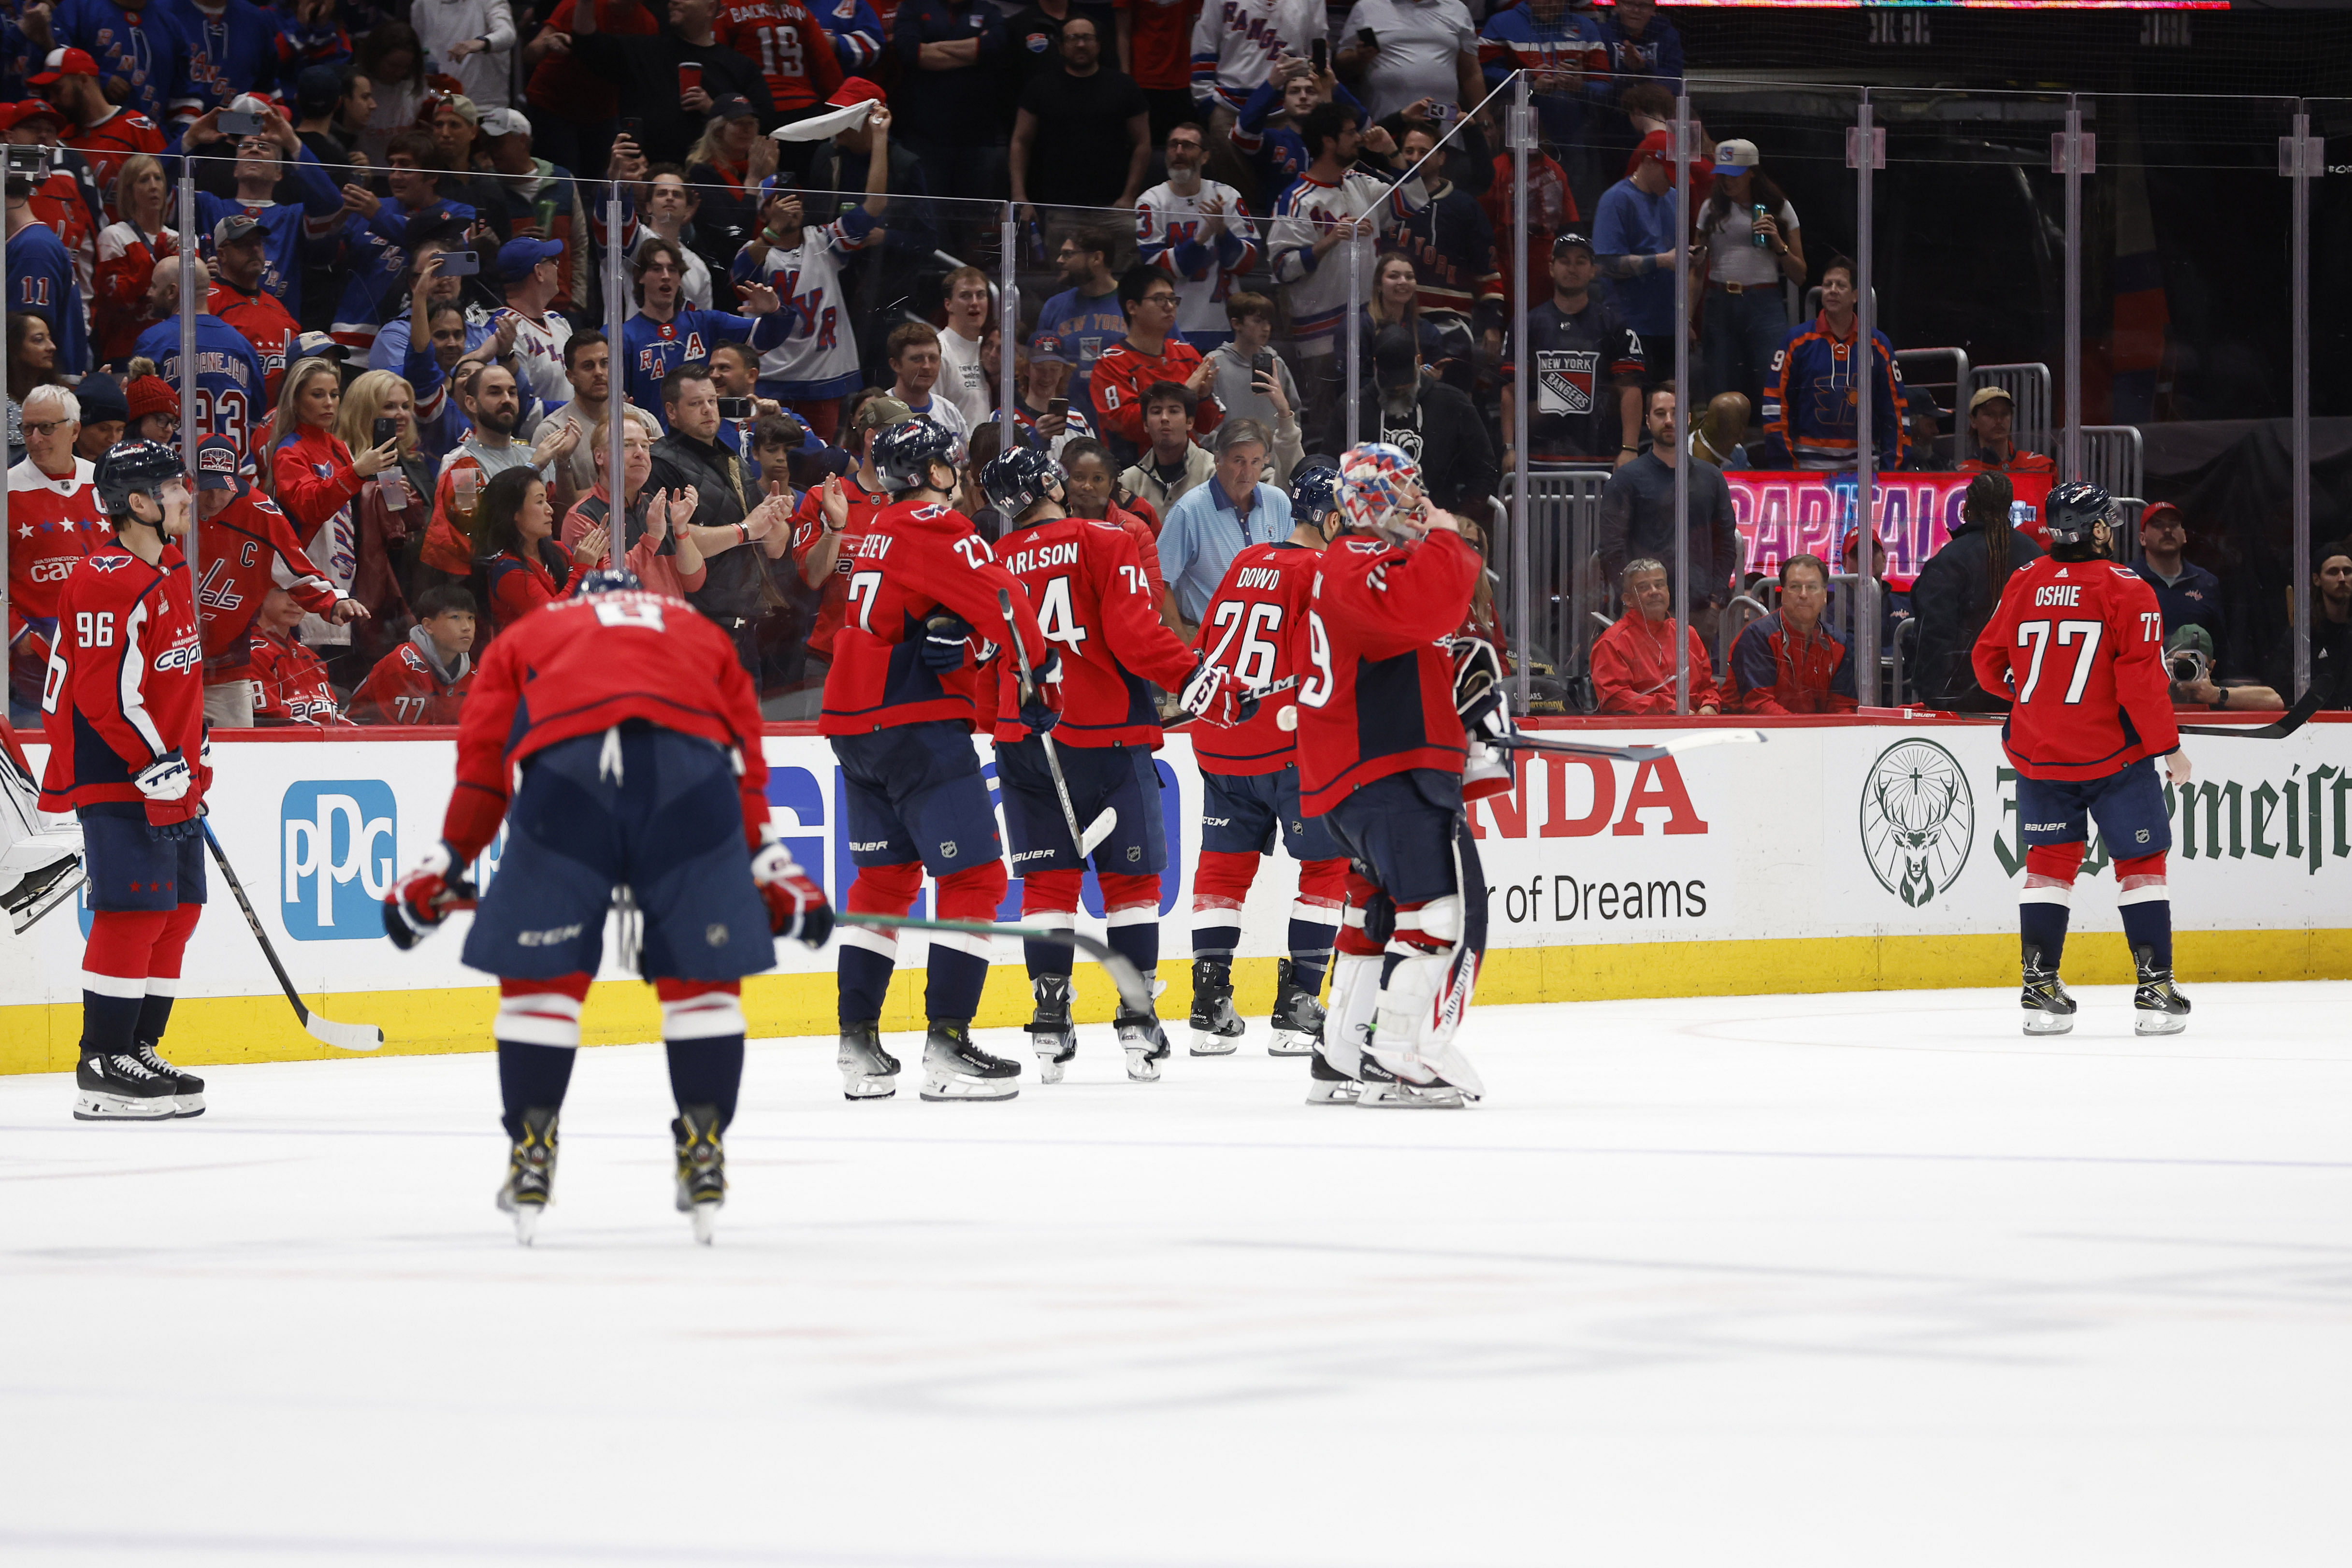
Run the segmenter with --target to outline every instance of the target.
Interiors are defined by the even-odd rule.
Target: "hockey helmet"
[[[1059,465],[1045,452],[1032,447],[1014,447],[992,458],[982,470],[982,486],[986,497],[1008,524],[1016,521],[1041,500],[1059,497],[1064,476]]]
[[[1417,534],[1420,530],[1405,525],[1418,519],[1422,506],[1419,465],[1401,448],[1389,443],[1361,443],[1342,454],[1339,467],[1339,504],[1349,527],[1387,533]]]
[[[183,476],[183,464],[171,448],[160,443],[142,439],[123,441],[106,451],[95,466],[94,484],[101,504],[110,518],[120,519],[131,516],[131,497],[144,493],[162,510],[163,486]]]
[[[644,585],[637,574],[625,567],[606,567],[589,571],[582,578],[577,591],[580,595],[642,590]]]
[[[1290,497],[1294,520],[1318,524],[1339,504],[1340,476],[1339,470],[1326,463],[1318,463],[1313,466],[1303,468],[1293,476]]]
[[[919,416],[885,431],[874,438],[870,457],[887,492],[897,493],[930,485],[932,465],[954,466],[955,437],[944,426]]]
[[[2053,544],[2088,543],[2093,539],[2095,524],[2112,517],[2116,506],[2106,490],[2088,482],[2077,481],[2063,484],[2050,491],[2045,505],[2047,532]]]

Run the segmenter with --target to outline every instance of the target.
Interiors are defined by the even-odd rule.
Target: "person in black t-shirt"
[[[1011,141],[1011,173],[1013,197],[1025,221],[1034,216],[1034,206],[1131,207],[1142,189],[1151,150],[1148,103],[1130,76],[1100,66],[1101,39],[1092,16],[1074,14],[1063,22],[1060,47],[1062,71],[1033,78],[1024,93]]]
[[[1073,16],[1083,16],[1095,23],[1098,55],[1112,47],[1116,12],[1110,5],[1082,4],[1077,0],[1040,0],[1012,15],[1006,22],[1007,60],[1016,106],[1034,78],[1061,73],[1060,41],[1064,24]]]
[[[1572,231],[1555,239],[1551,264],[1552,298],[1528,312],[1527,331],[1534,359],[1530,366],[1529,456],[1534,459],[1630,462],[1636,454],[1643,423],[1641,394],[1647,371],[1641,341],[1612,304],[1589,292],[1596,268],[1591,241]],[[1502,423],[1507,437],[1515,427],[1511,362],[1506,361]]]

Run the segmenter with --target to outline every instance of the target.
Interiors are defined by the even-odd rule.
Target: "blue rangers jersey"
[[[189,97],[187,72],[188,45],[177,20],[159,5],[150,5],[136,12],[126,11],[110,0],[61,0],[52,17],[52,34],[58,45],[80,48],[90,54],[101,71],[101,80],[119,78],[129,84],[128,106],[162,126],[170,124],[173,104]]]
[[[308,148],[304,147],[288,171],[302,191],[301,204],[250,204],[198,191],[196,198],[202,240],[200,250],[209,262],[213,254],[212,233],[221,220],[231,215],[250,215],[260,221],[265,233],[265,261],[259,287],[300,319],[304,241],[326,239],[340,228],[344,207],[341,193]]]
[[[884,28],[876,10],[865,0],[814,0],[812,8],[832,39],[845,76],[871,77],[884,48]]]
[[[712,310],[680,309],[670,322],[660,322],[642,313],[628,319],[623,328],[627,400],[656,415],[667,429],[661,385],[677,365],[706,361],[710,350],[721,342],[747,340],[764,355],[784,340],[792,327],[792,311],[788,306],[764,317],[749,317]]]
[[[761,281],[774,288],[793,322],[788,337],[761,358],[758,387],[762,395],[781,399],[821,399],[841,396],[856,390],[862,381],[855,331],[839,276],[838,257],[864,247],[878,224],[862,206],[850,207],[832,225],[804,227],[797,250],[771,246],[756,278],[749,250],[739,253],[730,269],[735,282]]]
[[[217,16],[209,16],[188,0],[150,0],[151,9],[160,6],[178,27],[185,48],[184,89],[176,99],[175,110],[183,125],[245,93],[271,93],[277,86],[280,65],[278,20],[272,12],[247,0],[227,0]]]
[[[7,309],[37,315],[47,322],[58,347],[58,370],[73,372],[86,371],[90,364],[84,304],[71,256],[53,232],[37,224],[22,229],[5,241],[5,274]]]
[[[254,348],[238,331],[218,318],[208,314],[197,317],[197,365],[193,393],[197,434],[221,434],[236,442],[241,450],[253,453],[265,434],[271,412],[265,399],[265,372]],[[181,320],[176,315],[146,329],[139,338],[134,351],[153,361],[162,378],[184,400],[192,395],[181,365]]]

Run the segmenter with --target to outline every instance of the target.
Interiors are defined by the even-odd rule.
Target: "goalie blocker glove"
[[[782,844],[770,841],[752,857],[751,873],[769,911],[772,933],[776,936],[798,940],[812,949],[821,949],[831,936],[835,920],[824,893],[801,869]]]
[[[456,868],[455,858],[446,843],[436,843],[415,866],[399,878],[385,896],[383,917],[386,934],[400,950],[406,951],[458,910],[475,907],[475,889]]]

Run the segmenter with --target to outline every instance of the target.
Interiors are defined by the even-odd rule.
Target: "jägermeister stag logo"
[[[1973,798],[1962,767],[1946,748],[1925,739],[1906,737],[1885,749],[1864,779],[1859,806],[1864,853],[1880,883],[1912,907],[1923,907],[1956,882],[1968,860],[1976,829]]]

